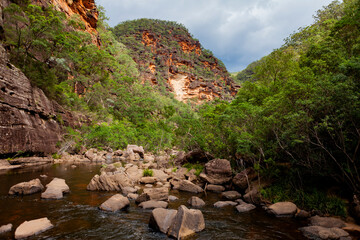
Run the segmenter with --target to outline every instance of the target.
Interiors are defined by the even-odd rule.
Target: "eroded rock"
[[[235,176],[232,181],[234,185],[240,189],[240,190],[244,190],[247,189],[252,181],[257,178],[257,175],[253,168],[247,168],[241,172],[235,175]]]
[[[165,187],[161,187],[163,188],[152,188],[144,189],[144,191],[143,192],[149,196],[150,200],[162,200],[166,201],[168,199],[169,193],[169,189]]]
[[[54,178],[50,183],[46,185],[47,189],[41,194],[41,198],[48,199],[58,199],[63,198],[63,194],[65,193],[69,193],[70,191],[69,187],[66,183],[64,179],[56,178]]]
[[[9,191],[9,195],[13,195],[17,194],[22,195],[27,195],[35,193],[40,192],[44,189],[44,187],[41,183],[39,179],[34,179],[28,182],[22,182],[15,185],[11,187]]]
[[[155,230],[162,232],[166,234],[168,231],[170,227],[170,226],[173,222],[177,213],[177,210],[168,209],[160,208],[156,208],[152,211],[149,222],[149,226]]]
[[[48,218],[43,218],[39,219],[28,221],[23,222],[16,230],[15,233],[15,239],[20,239],[29,237],[40,233],[50,229],[54,227],[53,226]]]
[[[225,159],[214,159],[205,164],[205,173],[201,173],[199,177],[212,184],[222,184],[226,183],[230,181],[232,177],[232,171],[231,166],[229,161]]]
[[[114,212],[127,207],[131,204],[130,203],[127,197],[124,197],[124,196],[120,194],[117,194],[113,196],[100,205],[99,209],[106,211],[110,211]]]
[[[205,202],[201,199],[199,197],[193,196],[186,202],[191,206],[196,208],[200,208],[204,206],[205,206]]]

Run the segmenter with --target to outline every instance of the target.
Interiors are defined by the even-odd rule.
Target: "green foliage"
[[[275,184],[268,188],[262,189],[261,193],[264,198],[274,203],[284,201],[291,201],[295,203],[299,208],[304,209],[309,211],[313,210],[317,210],[325,214],[329,214],[333,215],[347,217],[346,205],[345,201],[338,197],[334,195],[329,195],[322,191],[315,188],[310,187],[306,190],[302,189],[295,189],[290,185],[283,182],[280,184]]]
[[[61,155],[57,153],[53,153],[55,154],[52,154],[52,158],[55,159],[60,159],[61,157]]]
[[[190,163],[185,163],[183,166],[183,167],[188,169],[189,172],[190,170],[194,169],[196,170],[194,174],[197,176],[199,176],[202,171],[203,171],[204,167],[204,166],[198,163],[194,164]]]
[[[118,162],[117,162],[113,164],[114,166],[114,167],[118,168],[122,167],[122,164]]]
[[[153,175],[153,170],[151,169],[144,169],[143,172],[143,177],[152,177]]]

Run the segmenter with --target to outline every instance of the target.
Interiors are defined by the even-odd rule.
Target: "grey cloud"
[[[332,0],[214,0],[179,0],[175,1],[163,0],[96,0],[97,5],[101,5],[105,8],[107,15],[110,19],[109,24],[113,26],[123,21],[141,18],[152,18],[175,21],[183,23],[195,37],[199,39],[201,43],[205,48],[209,49],[219,58],[224,62],[229,71],[238,71],[244,68],[250,63],[270,53],[272,50],[281,46],[284,39],[299,28],[311,24],[313,21],[312,16],[325,5],[329,4]]]

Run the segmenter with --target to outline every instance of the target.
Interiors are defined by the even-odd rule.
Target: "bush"
[[[202,171],[203,171],[204,167],[204,166],[198,163],[194,164],[188,163],[187,163],[182,166],[188,169],[188,171],[189,171],[193,169],[195,169],[196,170],[194,174],[197,176],[199,176]]]
[[[143,177],[152,177],[153,175],[153,170],[149,169],[144,169],[143,172]]]

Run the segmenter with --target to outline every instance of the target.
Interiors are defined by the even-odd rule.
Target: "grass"
[[[143,172],[143,177],[152,177],[153,175],[153,170],[149,169],[144,169]]]

